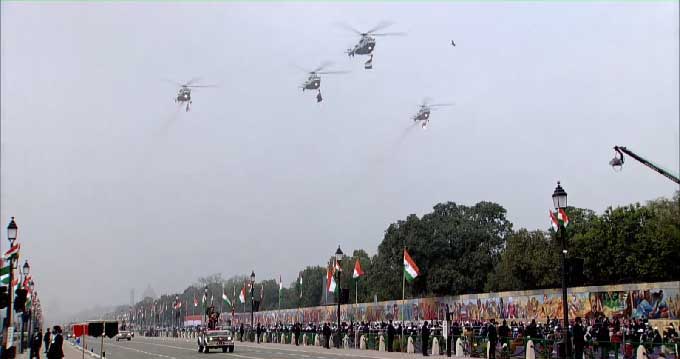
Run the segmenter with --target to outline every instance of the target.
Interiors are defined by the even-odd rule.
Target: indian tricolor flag
[[[556,217],[554,212],[549,210],[550,220],[551,218],[551,224],[552,228],[556,231],[559,229],[559,225],[557,217]]]
[[[245,298],[245,292],[246,290],[245,285],[240,292],[239,296],[239,300],[241,303],[245,303],[246,299]]]
[[[224,303],[229,305],[231,308],[232,304],[227,295],[223,286],[223,290],[222,297]]]
[[[361,267],[358,257],[355,263],[353,274],[353,278],[359,278],[359,277],[364,275],[364,273]]]
[[[564,226],[566,227],[569,223],[569,219],[564,209],[560,208],[558,211],[558,220],[562,221]]]
[[[9,273],[10,269],[9,265],[9,261],[4,261],[0,259],[0,282],[2,282],[2,285],[9,285]]]
[[[328,267],[327,272],[327,291],[330,292],[335,292],[337,286],[334,277],[334,273],[332,269]]]
[[[20,249],[20,245],[19,243],[15,243],[4,255],[4,258],[8,260],[13,257],[18,260],[19,257],[18,257]]]
[[[420,272],[416,264],[413,260],[408,253],[406,249],[404,249],[404,270],[405,278],[409,281],[411,281],[417,277],[420,273]]]

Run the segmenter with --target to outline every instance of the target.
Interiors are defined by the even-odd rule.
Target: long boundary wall
[[[340,309],[342,320],[347,322],[401,320],[407,321],[444,320],[447,307],[453,314],[453,320],[466,321],[496,319],[521,320],[544,320],[548,317],[553,318],[562,318],[561,289],[536,290],[488,293],[441,297],[400,300],[342,305]],[[571,319],[579,316],[585,318],[602,315],[609,317],[640,318],[655,320],[680,320],[680,280],[670,282],[630,284],[568,288],[569,315]],[[255,313],[255,323],[270,324],[280,321],[284,323],[300,322],[304,323],[335,322],[337,318],[337,304],[307,308],[264,311]],[[233,319],[231,313],[226,312],[220,317],[224,320],[231,319],[235,324],[250,323],[250,313],[237,313]]]

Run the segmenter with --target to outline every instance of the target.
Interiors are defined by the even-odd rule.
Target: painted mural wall
[[[403,301],[391,301],[342,305],[340,310],[342,321],[378,321],[401,320],[402,316],[404,321],[444,320],[447,307],[452,311],[454,320],[465,321],[496,319],[521,320],[527,321],[533,319],[539,321],[562,316],[562,306],[561,291],[557,289],[528,291],[489,293],[445,297],[410,299]],[[680,319],[680,281],[670,282],[570,288],[568,294],[569,318],[581,317],[586,318],[603,315],[609,317],[675,320]],[[255,313],[255,323],[272,324],[279,321],[286,323],[300,322],[304,323],[333,322],[337,320],[336,305],[276,311],[266,311]],[[237,313],[234,322],[250,323],[250,313]],[[223,313],[222,319],[232,319],[231,313]]]

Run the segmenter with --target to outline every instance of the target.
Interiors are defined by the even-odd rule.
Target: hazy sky
[[[56,4],[1,2],[2,222],[16,215],[23,258],[29,259],[48,320],[55,320],[95,304],[127,304],[131,287],[139,295],[149,282],[158,293],[181,290],[201,276],[220,271],[225,277],[255,271],[259,278],[281,276],[290,283],[304,265],[322,264],[340,243],[346,253],[361,247],[374,254],[387,225],[412,213],[423,215],[437,202],[452,201],[469,205],[485,200],[502,203],[516,228],[547,228],[551,196],[557,180],[562,181],[571,205],[602,211],[607,207],[672,195],[678,186],[630,159],[620,174],[608,167],[614,145],[625,145],[677,173],[679,160],[678,3],[522,3],[516,2],[350,3],[86,3]],[[384,31],[405,31],[408,36],[378,38],[371,72],[362,69],[366,57],[348,58],[344,53],[359,37],[337,26],[338,21],[366,30],[384,19],[396,23]],[[306,76],[294,66],[312,68],[325,60],[335,61],[333,69],[353,72],[322,77],[323,102],[317,105],[313,92],[302,93],[298,87]],[[186,113],[173,102],[177,87],[162,80],[186,81],[197,76],[220,87],[195,90],[192,112]],[[409,127],[423,97],[456,105],[433,113],[429,129]],[[8,248],[3,229],[2,250]]]

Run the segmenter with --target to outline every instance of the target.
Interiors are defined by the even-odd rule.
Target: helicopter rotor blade
[[[406,36],[406,33],[404,32],[393,32],[389,33],[371,33],[371,36]]]
[[[345,23],[336,23],[336,25],[345,29],[346,30],[353,32],[358,35],[362,35],[364,34],[360,31],[356,29]]]
[[[452,106],[455,104],[451,103],[441,103],[439,104],[430,104],[429,107],[441,107]]]
[[[324,71],[316,72],[316,74],[345,74],[350,72],[348,71],[338,70],[340,71]]]
[[[321,63],[317,68],[310,72],[317,73],[323,69],[333,64],[329,61],[325,61]]]
[[[427,105],[432,99],[430,97],[426,97],[424,98],[423,99],[421,104],[421,108],[423,106],[427,106]]]
[[[214,88],[219,86],[217,85],[188,85],[185,87],[194,88]]]
[[[181,87],[182,86],[184,85],[182,84],[181,83],[176,81],[163,78],[162,80],[161,78],[162,81],[170,83]]]
[[[200,77],[194,77],[184,84],[186,86],[188,86],[192,84],[201,79]]]
[[[383,21],[371,29],[365,32],[366,34],[370,34],[373,35],[373,33],[377,31],[387,27],[393,24],[393,22],[389,21]]]

